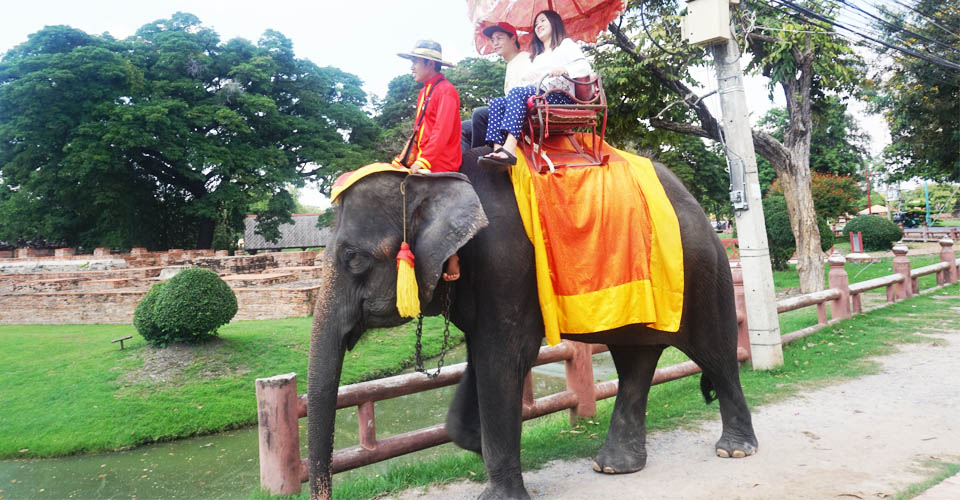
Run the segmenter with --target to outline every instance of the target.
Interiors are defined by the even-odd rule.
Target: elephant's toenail
[[[718,448],[716,451],[717,455],[718,456],[722,458],[729,458],[729,454],[726,450]]]
[[[608,466],[603,468],[603,472],[609,474],[613,474],[615,473],[614,469]]]
[[[746,456],[746,454],[741,450],[735,450],[733,453],[733,457],[736,458],[742,458]]]
[[[599,464],[595,461],[593,463],[593,470],[596,472],[602,472],[602,469]]]

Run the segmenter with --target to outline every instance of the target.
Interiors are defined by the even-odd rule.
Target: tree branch
[[[617,46],[647,70],[667,88],[680,95],[689,106],[693,109],[701,123],[701,129],[708,133],[706,137],[720,142],[719,124],[701,100],[696,99],[696,94],[680,80],[675,78],[663,71],[641,54],[637,52],[636,47],[617,25],[611,23],[608,27],[615,38]]]
[[[650,118],[651,125],[656,128],[670,131],[712,139],[711,135],[706,130],[699,126],[654,118]]]

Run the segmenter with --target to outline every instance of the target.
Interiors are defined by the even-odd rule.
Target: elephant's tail
[[[701,373],[700,384],[701,391],[703,395],[706,404],[709,404],[717,398],[716,390],[711,379],[707,375],[706,373]]]

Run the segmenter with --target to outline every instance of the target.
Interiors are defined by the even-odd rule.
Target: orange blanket
[[[683,270],[682,249],[677,218],[649,159],[623,152],[604,144],[602,154],[610,156],[608,165],[596,167],[559,168],[555,173],[539,174],[528,167],[528,160],[521,155],[510,172],[525,229],[535,248],[538,290],[549,345],[560,342],[560,334],[594,333],[630,324],[645,324],[657,330],[678,331],[683,301]],[[550,138],[544,146],[549,155],[559,157],[564,153],[564,142]]]

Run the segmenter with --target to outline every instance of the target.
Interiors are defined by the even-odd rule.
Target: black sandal
[[[494,154],[502,152],[507,155],[507,158],[492,157],[486,156],[480,157],[478,160],[478,164],[484,167],[498,169],[505,169],[516,164],[517,160],[516,156],[507,151],[502,147],[498,147],[490,154]]]

